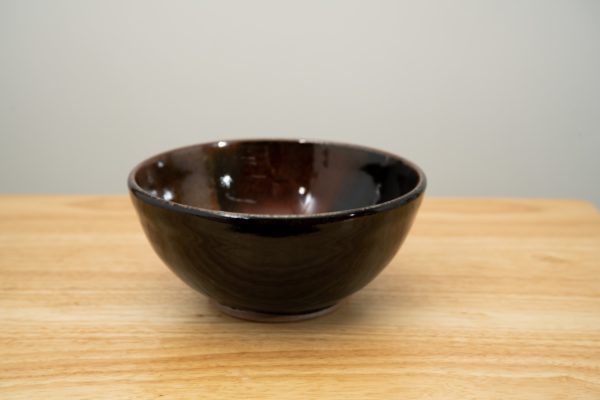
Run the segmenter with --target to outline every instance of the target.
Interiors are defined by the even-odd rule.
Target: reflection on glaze
[[[233,180],[230,175],[224,175],[220,177],[220,182],[222,187],[228,189],[231,187],[231,182],[232,184]]]
[[[173,194],[169,189],[165,189],[162,195],[162,198],[165,200],[170,201],[174,198]]]
[[[316,204],[315,200],[312,195],[309,192],[304,198],[303,202],[302,203],[302,214],[311,214],[315,212]]]

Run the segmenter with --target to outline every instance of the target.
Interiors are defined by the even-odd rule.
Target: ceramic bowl
[[[376,277],[395,255],[407,235],[424,194],[426,179],[420,168],[403,158],[381,151],[352,145],[302,140],[236,140],[200,144],[168,151],[148,159],[134,168],[128,180],[131,197],[149,241],[158,255],[184,282],[212,299],[221,310],[231,315],[252,320],[272,321],[305,319],[321,315],[333,309],[342,300],[363,287]]]

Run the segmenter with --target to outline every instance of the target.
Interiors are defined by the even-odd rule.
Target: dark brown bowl
[[[408,232],[421,202],[426,185],[425,175],[416,165],[400,157],[380,151],[351,145],[300,140],[237,140],[194,145],[162,153],[143,162],[133,169],[128,180],[131,197],[145,232],[156,253],[181,279],[216,302],[224,312],[243,318],[266,320],[301,319],[321,315],[346,297],[360,289],[377,276],[397,252]]]

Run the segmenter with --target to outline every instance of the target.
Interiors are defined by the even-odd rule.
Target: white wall
[[[64,1],[0,0],[0,191],[7,193],[125,193],[125,177],[135,162],[166,148],[223,138],[279,136],[317,138],[366,144],[399,153],[421,164],[429,176],[429,194],[459,196],[539,196],[581,198],[600,203],[600,1],[553,0],[525,1],[224,1]]]

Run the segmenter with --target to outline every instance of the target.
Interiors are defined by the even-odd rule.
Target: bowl
[[[172,271],[190,286],[209,297],[223,312],[240,318],[262,321],[286,321],[312,318],[330,312],[344,299],[365,286],[378,275],[396,254],[408,233],[423,197],[427,179],[420,168],[403,158],[381,151],[353,145],[303,140],[229,140],[195,145],[168,151],[145,160],[133,169],[128,178],[130,195],[146,235],[156,253]]]

